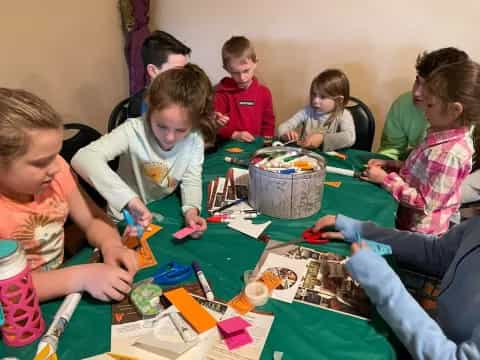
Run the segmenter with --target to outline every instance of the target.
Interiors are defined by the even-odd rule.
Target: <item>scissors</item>
[[[177,284],[188,278],[193,274],[193,270],[191,265],[185,265],[172,261],[159,268],[155,273],[153,277],[153,282],[159,285],[172,285]]]
[[[271,250],[287,246],[301,243],[305,242],[311,244],[324,244],[329,242],[329,239],[325,238],[324,237],[324,232],[321,231],[317,232],[313,232],[313,228],[309,228],[302,233],[302,237],[298,239],[294,239],[287,242],[272,246],[267,248],[267,250]]]
[[[133,217],[127,209],[123,209],[122,212],[123,215],[127,224],[137,229],[137,236],[139,239],[142,238],[144,232],[144,228],[140,224],[136,223]]]

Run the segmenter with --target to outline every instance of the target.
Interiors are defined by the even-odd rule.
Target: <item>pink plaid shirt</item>
[[[398,173],[392,172],[385,177],[383,185],[400,204],[398,209],[396,222],[399,229],[429,234],[441,234],[447,231],[449,226],[449,221],[452,215],[458,211],[460,204],[460,185],[470,172],[472,164],[472,156],[474,152],[473,145],[468,128],[460,128],[428,133],[425,141],[413,150]]]

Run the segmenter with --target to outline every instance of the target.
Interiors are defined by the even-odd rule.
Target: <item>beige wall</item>
[[[165,29],[187,43],[193,50],[192,60],[202,66],[215,82],[225,75],[221,67],[220,49],[224,41],[232,35],[244,34],[254,41],[260,61],[257,74],[272,90],[278,123],[285,120],[305,103],[311,79],[325,67],[339,67],[346,72],[351,82],[352,95],[359,97],[369,104],[377,120],[377,143],[379,138],[388,106],[396,96],[410,88],[415,74],[413,65],[417,54],[424,49],[433,49],[446,46],[455,46],[465,49],[473,58],[480,59],[480,43],[478,39],[478,16],[480,9],[480,1],[460,0],[453,2],[433,0],[416,1],[412,0],[394,1],[376,0],[365,1],[343,0],[332,1],[318,0],[245,0],[241,1],[209,0],[196,1],[178,0],[152,0],[151,27]]]
[[[78,121],[92,125],[101,131],[105,130],[108,117],[114,105],[128,94],[128,86],[127,71],[123,55],[123,39],[117,7],[117,0],[84,0],[80,1],[50,0],[45,1],[25,0],[2,1],[0,13],[0,42],[1,46],[0,69],[0,86],[27,89],[43,97],[53,105],[63,116],[66,122]]]

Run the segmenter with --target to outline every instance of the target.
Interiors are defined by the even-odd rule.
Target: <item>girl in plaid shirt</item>
[[[436,235],[444,233],[448,230],[450,219],[458,210],[460,205],[460,185],[470,172],[472,165],[472,157],[474,149],[470,133],[470,127],[480,121],[480,66],[475,62],[469,60],[441,66],[428,77],[423,90],[425,116],[430,124],[425,141],[411,152],[405,162],[390,160],[371,160],[363,175],[366,180],[382,185],[400,203],[397,214],[396,225],[398,229]],[[479,142],[475,141],[477,147]]]

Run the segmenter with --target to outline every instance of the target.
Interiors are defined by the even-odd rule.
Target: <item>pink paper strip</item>
[[[173,236],[177,239],[182,239],[197,231],[198,230],[198,226],[194,226],[196,227],[185,227],[182,229],[173,234]]]

